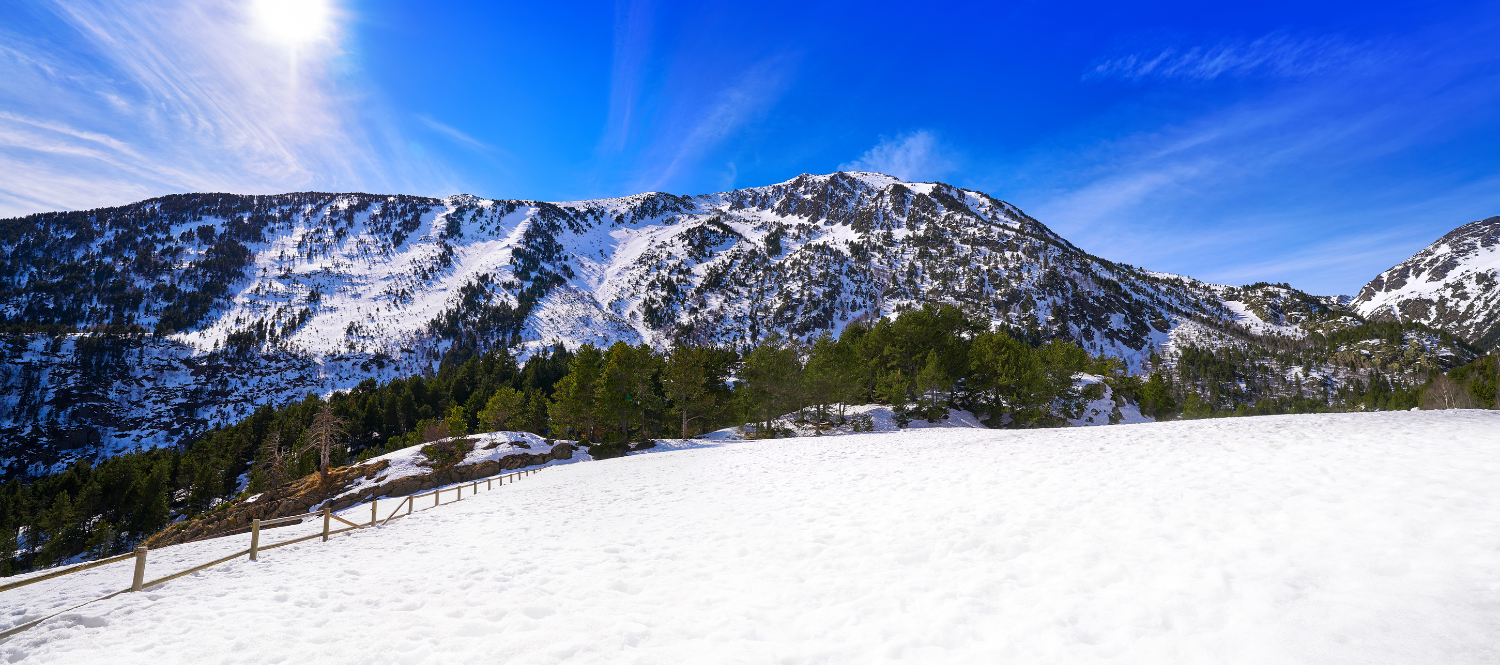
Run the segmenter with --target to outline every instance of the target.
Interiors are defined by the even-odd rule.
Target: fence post
[[[326,505],[323,511],[323,522],[322,541],[325,542],[328,540],[329,536],[331,516],[331,510]]]
[[[415,495],[407,496],[408,516],[412,513],[414,506],[414,501]]]
[[[252,520],[251,533],[251,540],[249,552],[249,560],[253,561],[257,561],[258,543],[260,524],[261,520],[257,518]]]
[[[371,527],[375,526],[377,521],[377,509],[378,499],[372,499],[371,508],[372,508],[371,519]]]
[[[132,591],[141,591],[144,580],[146,560],[148,548],[144,545],[140,545],[136,551],[136,562],[132,586]]]
[[[434,489],[434,507],[440,506],[440,489]]]
[[[462,488],[461,484],[456,486],[457,495],[456,500],[461,500],[462,496]]]

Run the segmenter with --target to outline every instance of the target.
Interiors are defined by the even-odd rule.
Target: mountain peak
[[[1446,234],[1416,254],[1378,275],[1363,288],[1352,304],[1359,313],[1373,320],[1395,320],[1421,323],[1453,332],[1482,348],[1500,347],[1500,215],[1462,225]]]

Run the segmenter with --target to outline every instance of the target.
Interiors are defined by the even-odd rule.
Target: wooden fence
[[[474,494],[478,493],[481,485],[489,489],[534,473],[545,467],[539,467],[484,478],[420,494],[409,495],[400,499],[384,520],[379,519],[378,498],[370,501],[370,522],[355,523],[335,514],[326,507],[317,513],[264,520],[252,519],[249,548],[191,568],[149,581],[145,581],[148,548],[142,545],[133,552],[85,563],[0,586],[0,593],[131,558],[135,559],[134,575],[131,587],[72,606],[66,609],[10,629],[0,633],[0,640],[25,631],[50,619],[88,604],[108,599],[123,593],[143,590],[244,556],[255,562],[261,552],[318,538],[325,542],[333,535],[350,531],[384,525],[393,520],[441,505],[443,492],[456,492],[455,502],[461,500],[466,487]],[[259,544],[260,528],[319,518],[323,521],[321,532],[263,546]],[[432,506],[416,507],[418,499],[433,498]],[[348,526],[335,529],[331,528],[334,520]]]

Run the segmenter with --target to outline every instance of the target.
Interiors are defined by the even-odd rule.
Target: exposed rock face
[[[1357,312],[1371,320],[1396,320],[1421,323],[1450,332],[1483,349],[1500,348],[1500,215],[1464,225],[1447,234],[1410,258],[1382,273],[1367,284],[1352,303]]]
[[[449,467],[421,475],[404,477],[343,496],[357,481],[375,478],[390,465],[387,461],[334,468],[325,482],[318,474],[312,474],[282,487],[265,492],[252,502],[238,500],[226,506],[171,526],[142,543],[151,548],[187,542],[247,528],[253,519],[271,519],[308,513],[325,505],[336,511],[376,498],[405,496],[456,483],[461,483],[491,476],[507,471],[542,465],[550,461],[571,459],[574,449],[570,442],[558,442],[546,453],[519,453],[475,464]]]

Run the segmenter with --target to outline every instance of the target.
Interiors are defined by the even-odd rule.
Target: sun
[[[329,0],[251,0],[252,12],[260,29],[265,31],[265,36],[294,47],[325,39],[330,36],[333,28],[333,9]]]

